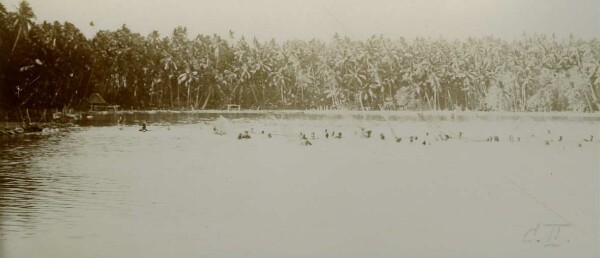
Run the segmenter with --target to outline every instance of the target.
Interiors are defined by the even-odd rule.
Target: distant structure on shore
[[[102,96],[98,93],[92,93],[89,98],[88,102],[90,106],[90,111],[103,111],[110,110],[117,111],[119,106],[120,105],[111,105],[106,102]]]

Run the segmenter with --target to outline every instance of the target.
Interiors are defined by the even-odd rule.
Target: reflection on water
[[[505,181],[507,175],[537,196],[555,196],[545,186],[560,187],[572,196],[550,199],[548,206],[578,208],[581,214],[554,208],[582,228],[595,221],[598,210],[582,200],[596,202],[596,197],[589,197],[597,188],[598,142],[576,147],[581,138],[594,134],[599,139],[596,119],[516,119],[483,122],[479,119],[447,118],[443,121],[424,119],[418,116],[400,117],[336,115],[284,115],[280,114],[228,115],[228,135],[218,136],[212,133],[213,122],[219,114],[183,114],[164,115],[125,114],[126,126],[117,127],[118,116],[99,116],[81,123],[81,127],[69,133],[1,138],[0,156],[0,257],[102,257],[295,256],[423,256],[458,255],[482,234],[488,243],[474,248],[476,254],[517,252],[523,248],[519,243],[507,246],[495,245],[521,239],[522,233],[537,223],[563,223]],[[522,135],[523,143],[494,145],[468,141],[453,141],[424,148],[404,143],[361,139],[357,134],[363,126],[391,136],[421,135],[425,132],[465,132],[465,138],[482,139],[496,133],[504,139],[509,134]],[[561,247],[559,254],[589,254],[598,239],[597,232],[585,236],[571,235],[571,246]],[[540,140],[548,128],[566,138],[560,143],[547,146]],[[298,144],[297,135],[299,131],[320,135],[309,149]],[[344,140],[323,139],[323,128],[344,132]],[[238,141],[234,135],[244,130],[254,132],[252,141]],[[573,165],[579,168],[581,178],[564,177]],[[138,133],[138,121],[148,121],[150,132]],[[499,219],[516,222],[514,228],[496,224]],[[512,212],[513,207],[528,211],[524,214]],[[263,130],[274,135],[272,139],[260,134]],[[538,250],[540,256],[551,254]],[[442,221],[453,221],[454,227]]]
[[[85,191],[79,176],[71,174],[65,174],[62,159],[68,160],[77,156],[72,152],[74,145],[78,144],[75,139],[71,139],[69,134],[56,134],[47,136],[33,135],[22,137],[13,137],[3,139],[0,158],[3,162],[0,166],[0,187],[1,191],[0,208],[2,217],[0,234],[4,237],[8,233],[18,233],[26,236],[34,233],[36,224],[33,219],[40,216],[50,210],[62,211],[73,207],[70,198],[78,198],[77,192]]]

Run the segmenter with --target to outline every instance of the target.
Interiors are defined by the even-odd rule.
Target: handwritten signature
[[[570,224],[543,224],[537,223],[537,226],[526,231],[523,237],[523,242],[533,244],[537,244],[547,246],[559,246],[562,244],[569,243],[570,240],[559,237],[561,230],[565,230],[566,228],[570,227]]]

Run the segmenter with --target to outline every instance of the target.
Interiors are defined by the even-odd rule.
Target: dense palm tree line
[[[71,23],[34,22],[35,14],[25,0],[15,12],[9,12],[0,3],[0,78],[2,109],[84,107],[88,96],[97,91],[109,102],[136,109],[216,109],[230,103],[241,104],[243,108],[278,109],[303,109],[327,106],[340,109],[471,110],[536,111],[596,111],[600,109],[599,94],[600,42],[595,39],[585,40],[572,37],[559,40],[552,36],[523,36],[520,40],[508,41],[491,37],[455,40],[417,38],[411,41],[374,36],[366,40],[358,41],[335,34],[330,42],[291,40],[279,44],[273,40],[266,42],[236,36],[233,32],[224,37],[218,35],[189,37],[186,27],[176,27],[170,36],[162,36],[156,31],[146,36],[133,32],[124,25],[115,31],[100,31],[89,40]]]

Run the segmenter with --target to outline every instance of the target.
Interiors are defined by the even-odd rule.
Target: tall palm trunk
[[[197,87],[196,98],[195,102],[194,107],[197,108],[199,103],[200,87],[200,85]]]
[[[284,90],[283,83],[280,87],[281,97],[282,102],[285,107],[286,102],[284,94]]]
[[[254,86],[251,86],[250,88],[254,98],[255,102],[255,104],[259,104],[259,102],[256,92],[254,88]]]
[[[302,86],[301,89],[301,100],[303,107],[304,105],[304,86]]]
[[[364,111],[365,110],[364,107],[362,99],[362,96],[360,95],[357,97],[359,98],[359,102],[361,107],[361,111]]]
[[[154,82],[152,82],[150,88],[150,100],[149,104],[152,108],[153,104],[154,90]]]
[[[18,42],[20,38],[22,32],[22,28],[20,26],[18,30],[17,36],[14,43],[12,48],[11,51],[10,55],[8,59],[10,60],[10,56],[11,58],[16,48]]]
[[[440,105],[439,96],[437,89],[434,92],[434,109],[436,110],[440,109]]]
[[[593,108],[586,92],[584,92],[584,96],[589,108],[590,112],[593,112]]]
[[[589,83],[589,87],[591,92],[591,98],[594,103],[596,106],[599,111],[600,109],[600,102],[599,102],[593,87],[593,83]],[[592,111],[594,110],[589,110]]]
[[[526,87],[525,83],[523,83],[522,88],[522,111],[526,111],[527,109],[527,100]]]
[[[450,109],[453,110],[454,110],[454,105],[450,91],[450,89],[447,90],[450,104]]]
[[[468,109],[468,95],[466,91],[464,91],[464,101],[465,109]]]
[[[191,107],[191,102],[190,98],[191,94],[191,88],[189,83],[188,82],[187,89],[187,101],[186,106]]]
[[[429,106],[430,110],[434,108],[432,107],[430,99],[426,90],[423,92],[425,92],[425,96]]]
[[[177,108],[181,108],[180,99],[180,93],[179,84],[177,84],[175,88],[176,88],[176,96],[177,104]]]
[[[168,83],[168,87],[170,100],[170,105],[172,109],[174,106],[173,97],[172,86],[170,80]]]
[[[201,108],[201,109],[205,109],[210,99],[213,94],[213,92],[212,88],[210,89],[209,90],[209,91],[205,100]]]

